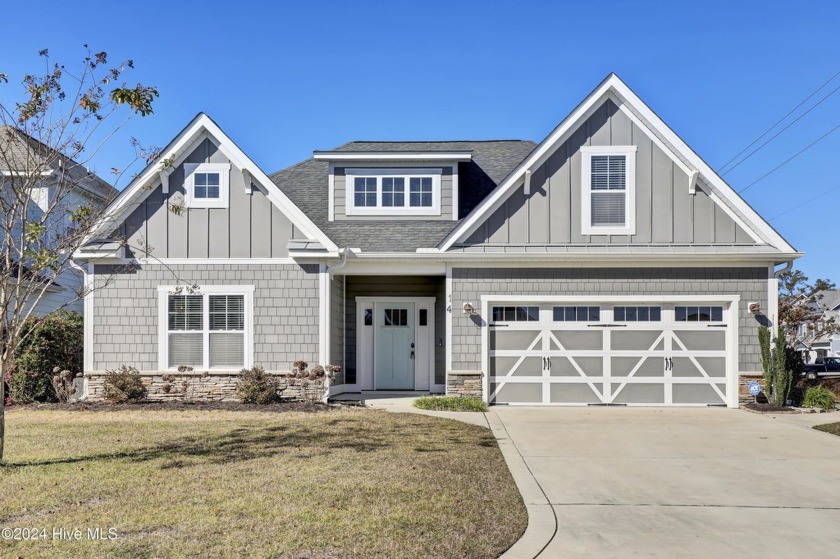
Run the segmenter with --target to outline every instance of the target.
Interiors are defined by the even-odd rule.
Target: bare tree
[[[88,165],[106,143],[136,115],[150,116],[157,89],[137,83],[130,86],[122,80],[133,67],[131,59],[116,65],[109,62],[105,52],[92,53],[85,44],[87,56],[72,70],[51,62],[47,49],[39,52],[46,66],[43,74],[23,76],[23,90],[19,102],[7,102],[8,96],[0,96],[0,329],[3,335],[0,351],[0,457],[2,461],[5,436],[5,378],[16,350],[34,328],[27,318],[38,315],[36,309],[60,278],[73,273],[72,253],[91,236],[115,190],[87,169]],[[123,169],[112,169],[118,183],[136,161],[152,162],[157,156],[156,150],[145,150],[133,139],[135,159]],[[65,301],[65,306],[85,296],[85,286],[80,282],[72,297]],[[9,76],[0,72],[0,83],[8,88]]]

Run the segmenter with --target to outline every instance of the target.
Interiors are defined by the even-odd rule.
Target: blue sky
[[[328,149],[352,139],[466,139],[521,138],[539,141],[612,70],[617,73],[713,167],[717,169],[840,69],[836,24],[840,19],[840,3],[746,2],[309,2],[149,2],[141,4],[122,2],[40,2],[37,24],[4,25],[0,67],[11,79],[0,91],[4,103],[12,99],[22,74],[43,68],[36,52],[48,47],[53,59],[68,65],[83,56],[82,43],[108,52],[112,60],[132,58],[137,68],[130,79],[157,86],[161,94],[152,117],[134,120],[93,162],[102,176],[131,160],[130,136],[163,146],[199,111],[207,112],[268,173],[308,157],[313,149]],[[744,193],[745,198],[805,256],[796,264],[812,278],[828,276],[840,282],[838,189],[799,209],[780,215],[796,205],[840,185],[835,168],[840,141],[840,129]],[[724,178],[738,191],[840,123],[840,91]],[[5,22],[32,21],[31,5],[14,1],[2,9]],[[840,85],[840,76],[810,101],[817,101]]]

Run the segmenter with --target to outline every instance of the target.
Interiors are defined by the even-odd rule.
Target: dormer
[[[428,220],[453,221],[458,219],[458,167],[460,162],[469,162],[472,158],[472,151],[401,151],[397,150],[381,151],[341,151],[314,151],[314,159],[329,162],[329,221],[354,220]]]

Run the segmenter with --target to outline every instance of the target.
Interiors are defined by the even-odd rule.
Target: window
[[[384,309],[384,326],[408,326],[408,316],[407,309]]]
[[[661,320],[661,307],[657,306],[616,306],[614,309],[614,320],[618,322],[657,322]]]
[[[346,215],[440,215],[440,189],[442,169],[351,169],[345,169],[347,189]]]
[[[210,286],[205,288],[208,293],[192,294],[178,293],[167,287],[158,288],[161,298],[161,325],[166,327],[161,333],[161,353],[160,364],[163,369],[173,369],[183,365],[203,369],[239,369],[249,366],[252,343],[252,300],[253,286],[216,287]]]
[[[719,322],[723,321],[723,307],[719,306],[675,306],[675,320],[679,322]]]
[[[635,146],[583,146],[581,150],[582,158],[582,234],[627,234],[631,235],[635,233]]]
[[[539,306],[500,306],[498,307],[493,307],[492,313],[494,322],[530,322],[539,321]]]
[[[600,307],[596,306],[555,306],[553,309],[553,320],[557,322],[594,322],[600,320]]]
[[[229,185],[230,163],[184,163],[185,180],[184,185],[186,192],[187,207],[194,208],[228,208],[229,192]]]

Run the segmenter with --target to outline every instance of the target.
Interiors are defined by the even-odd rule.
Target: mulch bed
[[[743,407],[751,411],[763,413],[801,413],[800,410],[792,407],[784,406],[776,406],[766,403],[747,403]]]
[[[318,403],[298,402],[284,402],[264,405],[248,404],[232,401],[185,402],[181,401],[147,401],[136,403],[78,402],[66,403],[47,403],[7,406],[6,411],[25,410],[50,410],[73,411],[124,411],[131,410],[154,411],[209,411],[213,410],[234,411],[254,411],[275,413],[296,412],[312,413],[328,411],[333,407]]]

